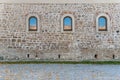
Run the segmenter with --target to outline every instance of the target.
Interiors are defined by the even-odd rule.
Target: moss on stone
[[[0,61],[0,64],[105,64],[103,65],[108,64],[120,64],[120,61],[40,61],[36,60],[34,61]]]

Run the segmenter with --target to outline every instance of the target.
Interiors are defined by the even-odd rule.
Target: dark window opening
[[[30,56],[30,54],[27,54],[27,58],[31,57]]]
[[[113,53],[113,59],[115,59],[115,55]]]
[[[36,54],[35,56],[37,59],[38,55],[38,54]]]
[[[97,59],[98,57],[97,53],[96,55],[95,53],[94,58]]]
[[[59,53],[58,57],[60,60],[61,55]]]

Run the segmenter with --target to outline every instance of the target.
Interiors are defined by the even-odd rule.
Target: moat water
[[[0,64],[0,80],[120,80],[120,65],[98,65],[82,64]]]

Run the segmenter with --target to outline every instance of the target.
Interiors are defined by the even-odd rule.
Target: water
[[[120,80],[120,65],[98,65],[82,64],[0,64],[0,80]]]

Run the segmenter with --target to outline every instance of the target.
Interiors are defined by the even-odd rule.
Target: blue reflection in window
[[[104,17],[100,17],[99,20],[99,27],[106,27],[107,25],[107,19]]]
[[[99,31],[107,31],[107,21],[106,17],[102,16],[101,16],[98,21],[99,27]]]
[[[64,31],[71,31],[72,29],[72,18],[68,16],[64,18],[63,23],[64,27]]]
[[[37,18],[33,16],[34,17],[30,17],[29,20],[29,30],[32,31],[36,31],[37,29]]]

